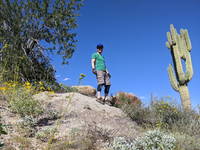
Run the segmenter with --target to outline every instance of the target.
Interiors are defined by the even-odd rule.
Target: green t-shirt
[[[92,53],[92,59],[95,59],[95,66],[96,70],[106,70],[105,60],[103,56],[98,53],[94,53],[93,55]]]

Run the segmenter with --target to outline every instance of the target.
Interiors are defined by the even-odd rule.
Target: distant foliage
[[[50,63],[50,58],[46,55],[50,52],[54,54],[60,55],[63,59],[63,64],[68,63],[68,59],[71,58],[75,49],[77,40],[75,39],[76,35],[73,31],[77,26],[76,19],[78,15],[78,12],[83,3],[82,0],[22,0],[1,0],[0,3],[0,72],[0,79],[4,81],[29,81],[31,82],[36,81],[40,81],[55,82],[55,71],[53,67]]]
[[[133,105],[137,106],[135,105],[139,106],[141,104],[141,100],[136,96],[130,93],[122,92],[118,92],[115,98],[115,102],[114,103],[116,104],[113,104],[117,107],[123,107],[123,105],[129,105],[133,106]]]
[[[159,128],[159,129],[167,131],[174,134],[175,139],[176,137],[177,144],[176,142],[177,147],[176,150],[195,150],[200,146],[200,142],[196,139],[199,139],[200,133],[200,116],[199,112],[193,110],[189,111],[186,111],[176,104],[168,101],[170,100],[166,98],[162,98],[160,99],[153,99],[152,103],[146,107],[142,105],[139,107],[132,106],[130,105],[126,105],[122,108],[125,113],[127,113],[130,118],[135,122],[142,127],[146,129],[153,128]]]

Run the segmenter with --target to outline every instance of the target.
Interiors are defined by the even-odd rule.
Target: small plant
[[[36,138],[41,140],[42,142],[46,142],[52,138],[54,138],[55,133],[56,135],[57,129],[55,128],[47,128],[43,130],[38,132],[37,134],[36,132]]]
[[[161,130],[153,130],[151,131],[147,131],[143,137],[140,137],[135,140],[133,145],[134,145],[132,149],[135,150],[174,150],[176,146],[176,140],[172,135],[164,134],[166,133],[159,131]]]
[[[31,116],[35,117],[43,113],[43,110],[40,104],[37,100],[33,99],[30,90],[24,87],[14,87],[7,90],[4,93],[12,111],[17,113],[21,115],[20,116],[24,117],[27,116]]]
[[[2,123],[0,123],[0,136],[3,134],[7,134],[7,132],[6,132]],[[0,141],[0,146],[1,148],[4,144],[4,143]]]
[[[115,138],[114,139],[112,145],[109,147],[113,150],[131,150],[132,148],[132,143],[127,142],[127,140],[123,137],[117,137]]]
[[[37,119],[34,118],[30,116],[27,116],[23,117],[21,121],[18,123],[17,124],[17,130],[20,134],[21,135],[25,137],[31,137],[35,136],[36,130],[36,128],[35,128],[37,124]]]
[[[80,85],[82,80],[86,77],[86,75],[82,73],[81,73],[78,81],[78,85]]]
[[[10,140],[14,142],[12,143],[17,143],[17,147],[15,147],[15,149],[28,150],[33,149],[33,145],[31,144],[31,140],[25,137],[19,136],[15,136],[10,139]]]

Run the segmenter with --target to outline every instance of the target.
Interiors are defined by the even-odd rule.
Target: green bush
[[[174,150],[176,146],[176,139],[171,135],[165,133],[158,130],[154,130],[146,132],[144,136],[142,137],[137,138],[134,142],[132,149],[133,150]]]
[[[43,129],[43,130],[36,133],[36,138],[42,141],[42,142],[46,142],[52,138],[54,138],[55,134],[56,134],[57,130],[56,128],[51,128],[50,127]]]
[[[179,110],[175,104],[167,102],[168,101],[161,100],[159,101],[153,101],[153,102],[150,107],[151,107],[151,111],[155,114],[156,122],[155,122],[157,127],[166,128],[172,128],[173,124],[174,124],[180,119],[181,115],[181,110]]]
[[[113,142],[110,147],[112,150],[131,150],[132,148],[132,143],[130,143],[123,137],[118,137],[114,138]]]
[[[128,105],[124,105],[122,108],[123,111],[135,122],[139,125],[144,127],[147,126],[151,125],[152,123],[152,119],[153,117],[151,116],[152,114],[149,108],[147,107],[142,106],[144,105],[138,106]]]
[[[176,140],[173,136],[160,131],[161,130],[154,130],[150,131],[147,131],[144,135],[144,136],[137,138],[133,141],[128,141],[124,138],[122,137],[118,137],[114,138],[113,142],[110,147],[113,150],[175,150],[176,146]]]
[[[17,113],[21,116],[23,117],[27,116],[31,116],[36,117],[43,113],[43,109],[38,101],[33,99],[32,94],[31,95],[30,91],[23,87],[19,87],[19,88],[12,89],[7,91],[6,97],[10,106],[10,107],[12,111]]]

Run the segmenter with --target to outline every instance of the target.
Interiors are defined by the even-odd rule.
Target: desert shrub
[[[188,111],[181,110],[180,107],[176,106],[175,104],[164,101],[155,101],[151,106],[152,112],[156,113],[155,114],[156,122],[156,126],[164,129],[168,129],[172,131],[173,132],[178,132],[187,134],[191,136],[200,136],[200,115],[195,111],[194,110]]]
[[[123,109],[131,118],[134,121],[141,126],[145,128],[152,128],[150,129],[158,128],[172,133],[176,133],[175,137],[177,140],[177,146],[176,150],[195,150],[199,149],[200,145],[200,143],[198,140],[200,137],[200,116],[198,112],[193,110],[189,111],[185,111],[181,109],[181,107],[174,103],[169,102],[162,98],[159,100],[154,100],[150,105],[146,107],[142,106],[138,107],[134,107],[129,105],[126,105]]]
[[[137,97],[134,95],[130,93],[122,92],[118,92],[116,96],[116,100],[114,105],[117,107],[121,107],[120,108],[124,106],[122,105],[141,105],[141,100]]]
[[[144,127],[147,126],[152,125],[152,121],[153,123],[155,118],[152,115],[151,110],[147,107],[142,106],[144,105],[139,106],[129,105],[124,105],[122,108],[123,111],[135,122],[139,125]]]
[[[118,137],[114,138],[113,142],[110,147],[112,150],[131,150],[132,148],[132,143],[128,142],[124,137]]]
[[[179,133],[177,132],[175,133],[174,134],[174,135],[176,139],[176,150],[199,150],[200,146],[199,136],[191,136],[183,133]]]
[[[193,111],[187,111],[181,110],[181,108],[177,106],[177,104],[172,103],[165,101],[162,98],[161,100],[157,100],[152,102],[149,106],[145,107],[142,105],[138,106],[130,105],[124,105],[122,108],[123,111],[128,114],[129,117],[134,121],[143,127],[148,128],[155,128],[155,127],[173,131],[174,132],[182,132],[186,133],[190,135],[200,135],[200,116],[197,112]]]
[[[55,134],[56,134],[57,130],[56,128],[52,128],[48,127],[49,128],[46,128],[36,133],[36,138],[42,141],[42,142],[46,142],[52,138],[54,138]]]
[[[144,136],[136,138],[134,141],[129,141],[122,137],[118,137],[114,138],[114,139],[110,147],[114,150],[175,150],[176,146],[176,140],[172,135],[162,132],[159,130],[150,130],[152,131],[147,131],[144,135]]]
[[[25,137],[19,136],[15,136],[17,135],[13,136],[10,140],[11,143],[12,141],[12,144],[15,144],[14,149],[29,150],[33,149],[33,146],[30,139]],[[7,150],[7,147],[6,148]]]
[[[187,134],[191,136],[200,136],[200,115],[194,111],[189,111],[191,112],[185,111],[181,111],[183,112],[179,113],[179,117],[171,126],[171,130],[174,132],[178,132]]]
[[[64,137],[61,139],[59,139],[53,143],[49,143],[47,147],[47,149],[55,150],[59,149],[62,150],[69,149],[73,149],[90,150],[95,150],[95,138],[89,133],[87,128],[83,129],[85,130],[74,128],[69,132],[68,136]]]
[[[33,116],[26,116],[21,119],[23,120],[20,120],[17,124],[17,129],[18,133],[24,137],[34,137],[36,132],[37,120],[38,119],[31,117]]]
[[[182,112],[179,110],[175,104],[167,102],[168,101],[161,100],[159,101],[153,101],[150,107],[152,108],[150,108],[152,112],[155,116],[156,120],[155,121],[157,127],[166,128],[171,128],[173,124],[174,124],[180,119],[181,115]]]
[[[24,117],[25,116],[31,116],[35,117],[39,115],[43,112],[43,109],[38,101],[33,99],[32,96],[31,90],[28,89],[24,87],[13,87],[8,89],[4,92],[5,96],[8,101],[9,104],[12,111],[17,113],[21,115],[20,116]]]
[[[133,146],[133,150],[164,150],[174,150],[176,146],[176,139],[171,135],[165,133],[158,130],[154,130],[150,131],[147,131],[143,137],[140,137],[135,140]]]

